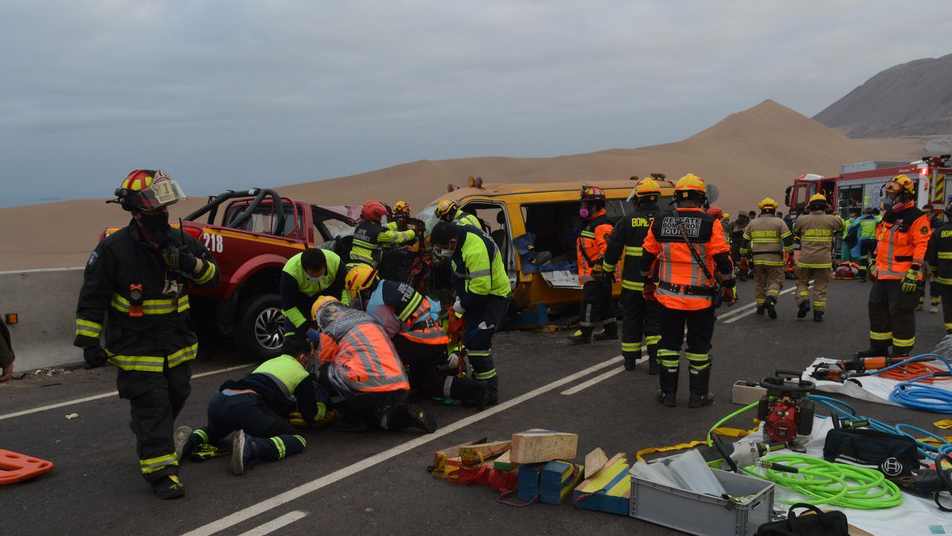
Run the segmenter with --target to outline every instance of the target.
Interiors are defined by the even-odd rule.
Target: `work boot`
[[[656,358],[649,355],[648,360],[648,373],[651,375],[658,375],[660,367],[658,363]]]
[[[243,430],[238,430],[233,434],[232,443],[230,469],[233,474],[241,476],[254,465],[254,447],[253,442],[246,435]]]
[[[176,475],[166,475],[157,480],[150,483],[152,490],[159,498],[166,500],[181,498],[184,494],[184,487]]]
[[[761,316],[764,315],[765,311],[765,304],[761,304],[756,307],[756,314]]]
[[[630,371],[635,369],[638,361],[641,357],[641,353],[632,351],[630,352],[623,352],[624,358],[624,368]]]
[[[929,312],[932,314],[937,314],[939,311],[939,309],[937,305],[933,304],[934,305],[931,305]]]
[[[810,301],[806,300],[799,303],[798,306],[797,318],[801,319],[806,317],[807,313],[810,311],[811,307],[809,302]]]
[[[180,426],[175,431],[173,437],[173,442],[177,460],[181,462],[184,456],[188,456],[193,449],[190,444],[188,450],[186,447],[192,434],[192,429],[187,426]]]
[[[776,303],[776,297],[771,296],[766,299],[764,304],[767,314],[771,319],[776,319],[777,315],[775,307]]]
[[[436,431],[437,425],[435,418],[431,415],[427,413],[419,407],[413,404],[406,404],[403,408],[406,413],[409,420],[408,423],[411,427],[417,428],[423,430],[427,433],[432,433]]]
[[[571,335],[566,338],[572,345],[576,345],[589,344],[591,341],[590,330],[587,335],[584,330],[580,329]]]
[[[498,402],[499,395],[498,394],[498,375],[486,380],[487,390],[486,400],[485,402],[486,406],[495,406]]]
[[[698,408],[704,406],[712,405],[714,402],[714,396],[711,392],[704,393],[692,391],[689,396],[688,408]]]
[[[819,311],[815,310],[814,313],[813,318],[814,322],[822,322],[824,311]]]
[[[676,407],[677,404],[676,399],[676,392],[669,392],[659,391],[655,399],[660,403],[661,403],[668,407]]]
[[[597,341],[614,340],[618,340],[617,329],[617,322],[612,322],[612,323],[605,325],[601,331],[592,335],[592,339]]]

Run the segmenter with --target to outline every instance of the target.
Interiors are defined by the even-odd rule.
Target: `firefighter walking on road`
[[[915,309],[918,303],[918,286],[922,278],[921,270],[932,231],[928,217],[915,206],[915,183],[905,175],[899,175],[884,185],[884,214],[877,231],[876,280],[871,289],[868,304],[870,324],[870,350],[862,355],[887,356],[891,345],[893,357],[908,356],[915,343]]]
[[[715,320],[715,298],[731,305],[737,300],[729,251],[720,221],[712,218],[701,208],[706,198],[706,189],[702,180],[690,173],[676,182],[675,192],[676,210],[655,217],[644,243],[644,254],[641,262],[642,274],[645,278],[645,297],[656,294],[660,307],[661,344],[658,351],[660,390],[656,400],[669,407],[675,407],[679,377],[680,353],[687,326],[687,346],[685,354],[690,365],[689,406],[694,408],[713,404],[713,394],[708,390],[712,363],[710,352]]]
[[[804,318],[811,309],[809,285],[813,279],[813,300],[814,322],[821,322],[826,308],[826,292],[832,267],[832,249],[835,236],[844,229],[844,221],[837,216],[827,213],[828,204],[824,195],[818,193],[811,197],[808,204],[809,213],[799,217],[794,224],[794,232],[800,239],[800,251],[795,272],[797,277],[797,292],[795,298],[798,305],[797,318]]]
[[[617,340],[617,325],[612,296],[613,271],[608,273],[603,270],[603,258],[608,245],[607,239],[614,227],[605,210],[606,196],[602,189],[594,186],[583,186],[580,196],[581,206],[579,213],[582,220],[576,243],[576,251],[578,271],[578,281],[582,288],[582,297],[580,303],[579,321],[580,329],[568,337],[570,344],[586,344],[593,340]],[[593,335],[595,326],[600,320],[604,329]]]
[[[661,193],[659,184],[653,178],[644,178],[633,189],[634,211],[624,217],[614,228],[609,237],[603,260],[603,273],[613,273],[620,258],[624,257],[621,297],[623,308],[622,353],[626,370],[633,370],[637,361],[642,357],[642,338],[648,354],[648,370],[650,374],[657,374],[657,351],[660,340],[660,328],[658,322],[658,306],[656,300],[647,300],[644,296],[644,280],[641,274],[641,258],[643,254],[643,244],[652,222],[659,212],[657,201]]]
[[[178,185],[164,171],[134,170],[116,191],[116,202],[133,215],[130,224],[105,238],[94,250],[87,263],[78,302],[75,345],[84,349],[84,358],[90,367],[103,366],[107,361],[118,368],[117,385],[120,397],[131,401],[130,427],[135,435],[141,473],[157,495],[165,500],[181,497],[185,491],[178,477],[178,463],[173,440],[173,423],[190,393],[190,362],[197,354],[197,339],[189,313],[188,285],[211,287],[217,285],[219,277],[217,265],[207,249],[190,235],[169,226],[168,206],[186,197]],[[104,332],[104,344],[100,346],[100,334]]]
[[[932,273],[936,276],[938,289],[938,293],[941,298],[945,329],[947,334],[952,334],[952,221],[933,231],[927,250],[926,259]]]
[[[754,266],[757,314],[762,315],[766,311],[770,318],[777,319],[776,306],[785,277],[784,253],[793,254],[793,237],[786,223],[776,216],[777,202],[770,198],[764,198],[757,207],[761,210],[761,215],[747,226],[742,237],[740,253],[751,258]]]

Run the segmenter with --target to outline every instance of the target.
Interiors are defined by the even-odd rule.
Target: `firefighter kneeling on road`
[[[614,227],[605,210],[606,198],[603,189],[593,186],[583,186],[580,196],[581,205],[579,213],[582,221],[576,244],[576,249],[579,283],[582,287],[582,296],[580,304],[579,321],[580,329],[567,338],[571,344],[586,344],[593,340],[617,340],[617,325],[612,295],[612,284],[614,280],[614,270],[607,272],[603,270],[603,257],[608,245],[607,239]],[[604,329],[593,335],[595,325],[600,319]]]
[[[794,232],[800,239],[800,250],[795,271],[797,278],[797,293],[795,297],[798,305],[797,318],[804,318],[810,309],[809,283],[813,279],[813,299],[814,321],[821,322],[826,308],[826,292],[832,267],[832,249],[835,235],[843,230],[845,224],[840,217],[825,213],[829,207],[826,199],[823,194],[818,193],[811,197],[808,204],[809,213],[801,216],[794,222]]]
[[[748,225],[743,233],[740,254],[751,257],[754,267],[757,313],[762,316],[766,310],[771,319],[777,319],[776,305],[785,277],[784,252],[792,254],[794,246],[792,234],[784,221],[776,216],[777,202],[770,198],[764,198],[757,207],[761,210],[761,215]]]
[[[307,442],[288,421],[289,415],[298,410],[305,422],[314,423],[323,420],[326,410],[326,395],[316,383],[316,376],[306,368],[312,364],[312,345],[305,337],[295,337],[288,340],[283,347],[284,354],[266,361],[242,379],[225,381],[209,402],[207,412],[207,426],[193,430],[186,426],[179,427],[175,434],[176,451],[180,460],[197,451],[205,452],[218,448],[228,434],[234,432],[231,442],[231,472],[240,476],[260,461],[274,461],[303,452]]]
[[[178,185],[163,171],[135,170],[129,174],[116,191],[116,202],[133,216],[128,226],[113,233],[100,242],[88,260],[78,301],[75,345],[84,348],[84,358],[90,367],[103,366],[107,360],[118,368],[117,386],[120,397],[129,400],[131,408],[131,429],[135,435],[142,476],[161,499],[173,499],[183,496],[184,488],[178,478],[178,463],[173,440],[174,422],[190,393],[190,361],[197,356],[197,338],[189,313],[188,284],[209,288],[218,284],[219,276],[217,266],[209,251],[192,236],[170,227],[168,206],[186,197]],[[105,323],[105,343],[100,348],[100,336]]]
[[[487,383],[468,378],[445,374],[440,371],[440,367],[456,369],[459,355],[448,357],[447,352],[450,339],[438,322],[440,305],[419,293],[407,283],[388,280],[379,280],[374,269],[366,265],[358,265],[349,271],[346,280],[346,288],[351,298],[351,306],[365,311],[376,320],[387,332],[401,360],[407,368],[411,388],[420,389],[424,395],[462,400],[464,404],[483,409],[487,391]]]
[[[660,212],[657,201],[661,193],[659,184],[651,178],[644,178],[636,185],[632,193],[635,209],[624,217],[614,228],[609,237],[603,260],[603,273],[615,272],[617,261],[624,255],[624,265],[622,279],[621,301],[623,306],[622,347],[625,368],[632,371],[642,354],[642,337],[647,348],[649,374],[657,374],[657,352],[660,339],[660,328],[658,322],[658,303],[654,300],[646,300],[644,294],[644,280],[641,274],[641,258],[643,254],[643,244],[652,222]]]
[[[928,217],[914,205],[916,193],[914,182],[905,175],[899,175],[884,185],[883,218],[877,229],[876,280],[871,289],[868,304],[870,324],[870,351],[860,353],[861,356],[886,356],[891,345],[893,357],[909,356],[915,342],[915,309],[918,303],[918,285],[922,278],[921,270],[931,235],[931,227]]]
[[[931,270],[937,277],[938,292],[941,299],[944,321],[944,326],[947,334],[952,334],[952,221],[933,231],[926,254],[926,259]]]
[[[722,300],[731,305],[737,300],[729,249],[720,221],[712,218],[701,208],[706,198],[706,189],[702,180],[690,173],[676,182],[675,193],[676,209],[656,217],[645,240],[641,267],[645,282],[645,297],[656,295],[660,306],[661,344],[658,352],[660,389],[657,400],[669,407],[675,407],[679,377],[680,353],[687,325],[687,347],[685,353],[690,365],[689,406],[693,408],[713,404],[713,395],[709,390],[711,363],[710,351],[715,321],[715,300]]]
[[[332,297],[322,296],[315,301],[312,312],[317,328],[308,331],[308,339],[319,345],[319,358],[318,383],[327,392],[332,407],[343,414],[344,420],[335,424],[335,430],[351,432],[364,432],[371,429],[398,430],[413,427],[432,433],[438,428],[435,419],[420,408],[407,402],[409,387],[403,364],[383,328],[364,312],[348,308]]]

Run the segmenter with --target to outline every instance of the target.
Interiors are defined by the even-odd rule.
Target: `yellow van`
[[[476,215],[483,223],[484,230],[499,247],[513,287],[513,299],[519,310],[540,305],[547,307],[579,303],[582,289],[577,280],[576,239],[579,226],[579,195],[583,185],[598,186],[604,190],[608,199],[606,206],[608,216],[616,222],[634,209],[630,198],[636,181],[574,181],[557,183],[485,184],[480,187],[463,187],[450,192],[423,208],[418,216],[431,229],[436,221],[435,212],[437,203],[445,198],[455,200],[463,211]],[[666,211],[673,196],[673,183],[661,179],[662,196],[658,205]],[[621,290],[620,280],[613,286],[613,295],[617,297]]]

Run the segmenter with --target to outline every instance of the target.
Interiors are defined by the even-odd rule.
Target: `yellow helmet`
[[[455,214],[459,207],[458,203],[453,200],[445,199],[438,202],[435,213],[438,218],[444,220],[450,220]]]
[[[653,196],[660,196],[661,192],[659,184],[653,178],[645,178],[638,182],[635,188],[635,195],[638,197]]]
[[[885,190],[887,193],[915,195],[915,184],[909,177],[903,174],[895,177],[886,183]]]
[[[311,310],[311,318],[315,320],[317,319],[317,315],[320,308],[329,303],[340,303],[338,299],[331,296],[321,295],[316,299],[312,305]]]
[[[775,210],[779,207],[778,203],[769,197],[764,199],[757,205],[760,210]]]
[[[364,264],[357,264],[354,268],[350,269],[345,277],[345,287],[351,297],[355,296],[359,292],[370,287],[378,277],[376,269],[370,265]]]
[[[724,213],[723,215],[723,219],[728,219],[730,218],[730,214],[728,213]]]
[[[824,194],[820,193],[817,193],[810,197],[808,203],[819,202],[827,203],[828,202]]]
[[[706,188],[704,182],[698,177],[690,173],[677,180],[674,191],[676,200],[681,200],[694,198],[701,202],[706,196]]]
[[[402,200],[395,203],[392,209],[393,216],[409,216],[411,210],[409,204],[405,201]]]

